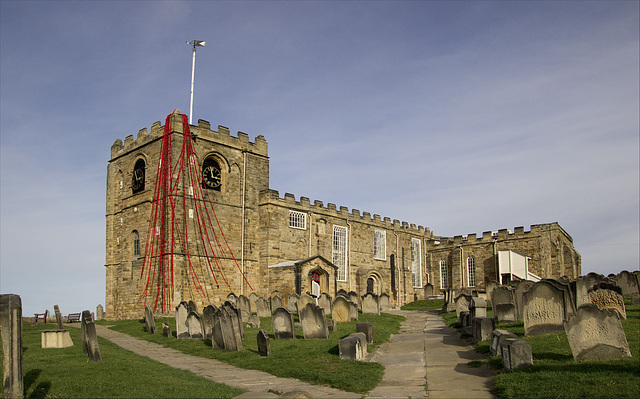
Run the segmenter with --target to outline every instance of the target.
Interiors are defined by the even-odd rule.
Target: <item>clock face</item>
[[[221,173],[219,167],[216,165],[208,164],[203,169],[203,178],[204,184],[206,188],[213,189],[219,189],[221,184]]]
[[[141,189],[144,185],[144,169],[136,169],[133,171],[132,186],[133,190],[136,191]]]

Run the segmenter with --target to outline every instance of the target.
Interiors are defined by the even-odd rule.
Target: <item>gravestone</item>
[[[275,294],[271,296],[270,301],[271,308],[272,312],[276,309],[280,307],[284,307],[284,306],[283,300],[279,295]]]
[[[349,310],[349,321],[357,321],[358,319],[358,307],[356,303],[349,301],[348,300]]]
[[[261,329],[258,333],[257,336],[257,340],[258,352],[260,356],[270,356],[270,344],[269,337],[265,331]]]
[[[275,310],[272,317],[272,321],[274,334],[275,339],[291,339],[295,338],[295,334],[293,316],[286,308],[280,307]]]
[[[362,303],[362,310],[363,314],[372,314],[379,315],[380,313],[378,298],[376,294],[371,293],[367,293],[363,298]]]
[[[523,319],[524,306],[523,301],[523,293],[530,289],[534,283],[533,281],[524,280],[518,282],[515,288],[514,294],[515,298],[517,316],[517,320],[522,321]]]
[[[384,293],[380,295],[379,300],[380,312],[382,312],[390,310],[391,308],[390,298],[388,294]]]
[[[198,313],[192,311],[188,315],[186,320],[186,324],[189,338],[196,339],[203,339],[204,337],[203,328],[201,318]]]
[[[373,332],[372,323],[370,322],[364,322],[362,323],[357,323],[356,326],[356,331],[359,332],[364,333],[366,337],[366,343],[369,344],[373,344]]]
[[[424,294],[427,299],[432,296],[434,295],[434,287],[431,283],[427,283],[424,287]]]
[[[617,311],[620,317],[627,320],[626,310],[621,288],[615,285],[604,283],[600,283],[593,286],[588,292],[588,297],[591,303],[595,305],[600,309],[609,309]]]
[[[339,341],[339,355],[341,359],[355,361],[362,361],[366,358],[367,348],[366,338],[363,333],[354,333],[344,338]]]
[[[189,338],[189,334],[186,322],[189,311],[188,302],[182,301],[176,308],[175,313],[177,338],[183,339],[185,338]]]
[[[460,315],[460,312],[465,311],[469,311],[469,305],[470,307],[472,297],[468,295],[464,294],[461,294],[456,297],[454,301],[455,305],[455,309],[457,317],[461,316]]]
[[[231,303],[235,306],[237,306],[237,296],[232,292],[227,295],[226,300],[227,301]]]
[[[168,337],[168,338],[172,336],[171,328],[170,324],[165,322],[162,326],[163,328],[163,333],[162,333],[164,337]]]
[[[546,281],[542,280],[537,282],[527,291],[523,295],[523,319],[525,330],[525,335],[530,336],[543,334],[556,333],[564,331],[563,323],[565,318],[565,302],[564,298],[565,292]]]
[[[487,313],[486,308],[487,308],[486,299],[479,297],[472,297],[469,306],[470,318],[479,317],[486,317]]]
[[[622,270],[619,274],[615,276],[615,280],[616,284],[621,288],[623,296],[628,297],[636,296],[640,295],[640,289],[638,280],[637,276],[631,273],[626,270]]]
[[[287,305],[287,309],[293,314],[297,314],[298,312],[297,306],[297,302],[299,299],[299,295],[295,293],[291,294],[288,298]]]
[[[240,315],[240,311],[231,302],[227,301],[223,306],[223,308],[227,308],[231,314],[235,314],[236,317],[231,319],[232,323],[233,323],[234,331],[237,331],[240,335],[240,339],[244,339],[244,326]]]
[[[325,311],[313,303],[309,303],[300,311],[299,316],[302,324],[303,334],[305,339],[329,339],[329,333],[324,312]]]
[[[266,318],[271,317],[271,312],[269,304],[264,298],[260,297],[259,297],[256,302],[257,312],[258,317],[262,318]]]
[[[198,309],[197,306],[193,300],[189,300],[191,301],[188,301],[188,308],[189,312],[191,312],[198,313]]]
[[[586,360],[605,360],[631,357],[627,339],[619,317],[615,310],[601,309],[592,304],[585,304],[578,309],[577,314],[564,323],[564,327],[575,361]]]
[[[249,296],[251,311],[253,313],[257,313],[257,300],[259,296],[254,292],[251,292],[251,294]]]
[[[311,303],[316,304],[316,299],[311,296],[307,294],[301,294],[299,300],[298,298],[297,304],[298,312],[302,312],[301,311],[307,304]]]
[[[498,286],[493,289],[491,297],[493,313],[497,323],[506,322],[513,322],[517,321],[517,310],[515,300],[515,291],[507,286]]]
[[[349,301],[343,296],[339,296],[333,301],[332,310],[332,318],[336,323],[341,322],[350,322],[350,308]]]
[[[95,320],[102,320],[104,315],[104,310],[102,305],[100,303],[96,308],[96,315]]]
[[[205,339],[213,339],[213,330],[215,323],[216,312],[217,308],[213,305],[209,305],[204,307],[202,317],[203,334]]]
[[[502,350],[501,346],[505,339],[509,338],[513,339],[517,339],[516,334],[510,332],[505,330],[494,330],[492,333],[491,339],[490,352],[491,356],[502,356]]]
[[[347,295],[349,300],[356,305],[357,309],[360,309],[360,298],[359,296],[356,292],[352,291],[351,291],[347,293]]]
[[[325,310],[325,314],[331,314],[331,298],[327,293],[323,293],[319,296],[318,301],[318,306]]]
[[[59,305],[54,305],[54,310],[59,331],[64,329],[63,321],[63,318],[58,306]]]
[[[82,312],[81,317],[81,336],[83,353],[88,355],[88,343],[86,335],[86,330],[85,326],[87,321],[92,320],[91,313],[87,310]]]
[[[608,278],[603,275],[597,273],[591,272],[585,276],[581,276],[577,278],[576,283],[576,306],[578,309],[581,305],[591,303],[589,298],[588,291],[592,289],[597,284],[603,283],[616,284],[613,280]]]
[[[86,347],[86,353],[92,361],[97,362],[101,362],[101,357],[99,349],[97,335],[94,323],[90,316],[90,312],[87,310],[83,312],[83,316],[81,325],[83,341],[83,351]]]
[[[22,334],[22,308],[20,296],[15,294],[0,294],[0,333],[2,340],[3,362],[3,393],[5,398],[22,398],[24,393],[23,376],[23,357]]]
[[[445,313],[447,312],[454,311],[455,309],[455,291],[450,289],[446,289],[445,291],[444,289],[444,303],[442,308],[441,309],[441,313]]]
[[[252,314],[247,321],[247,325],[252,328],[259,328],[260,326],[260,320],[257,314]]]
[[[472,335],[475,342],[481,342],[479,341],[489,340],[493,331],[495,327],[495,322],[493,318],[483,317],[473,317],[471,320]]]
[[[510,371],[531,365],[533,364],[532,349],[530,343],[524,340],[520,339],[507,338],[503,340],[501,348],[503,364],[503,368]]]
[[[240,335],[233,322],[237,323],[237,315],[227,307],[223,307],[221,310],[217,325],[219,325],[222,337],[223,347],[231,351],[237,351],[242,350],[242,343]],[[214,328],[214,338],[216,331]]]
[[[563,291],[564,305],[564,321],[568,320],[570,316],[575,314],[576,310],[575,303],[576,290],[576,286],[575,282],[568,282],[568,279],[561,279],[557,280],[549,279],[545,279],[540,281],[545,281],[551,284],[557,288]]]
[[[459,321],[462,327],[468,327],[471,325],[471,321],[470,312],[468,311],[461,311],[459,315]]]
[[[494,289],[500,285],[497,281],[493,280],[491,281],[489,281],[486,285],[486,292],[487,298],[491,298],[491,295]]]
[[[248,321],[249,317],[252,314],[251,307],[250,299],[243,295],[241,295],[237,298],[236,303],[236,305],[240,313],[241,318],[243,322],[244,322]]]
[[[212,347],[215,348],[226,349],[224,334],[232,334],[228,330],[228,326],[223,325],[222,314],[223,313],[221,309],[215,307],[214,312],[214,323],[212,331]],[[229,336],[226,340],[232,339]],[[231,322],[228,319],[227,322]]]
[[[145,323],[146,331],[151,334],[156,334],[156,327],[155,318],[153,312],[149,306],[145,306],[145,317],[144,319]]]
[[[335,323],[333,319],[325,319],[327,324],[328,331],[331,332],[335,331]]]

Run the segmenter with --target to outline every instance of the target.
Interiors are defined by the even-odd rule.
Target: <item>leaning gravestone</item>
[[[318,301],[318,306],[325,310],[325,314],[331,314],[331,298],[327,293],[323,293],[319,296]]]
[[[461,294],[456,297],[454,301],[455,305],[455,309],[457,317],[460,317],[460,312],[465,311],[469,311],[469,306],[471,302],[471,296],[465,294]]]
[[[202,317],[203,332],[204,338],[209,339],[213,339],[213,329],[215,324],[216,310],[218,308],[213,305],[209,305],[204,307]]]
[[[170,324],[165,322],[162,326],[163,328],[163,336],[166,337],[170,338],[172,336]]]
[[[145,320],[144,318],[145,323],[146,331],[150,333],[151,334],[156,334],[156,327],[155,318],[153,314],[153,312],[149,306],[145,306]]]
[[[59,309],[58,305],[54,305],[54,310],[58,327],[59,330],[63,330],[64,328],[62,315]]]
[[[576,315],[571,317],[563,325],[575,360],[604,360],[631,357],[627,339],[619,317],[615,311],[606,309],[599,309],[596,305],[586,304],[579,308]]]
[[[214,311],[215,315],[214,316],[214,323],[212,331],[212,348],[218,348],[222,349],[226,348],[225,339],[224,334],[227,327],[223,325],[222,314],[222,310],[217,307]]]
[[[243,322],[244,322],[248,321],[249,317],[252,313],[251,308],[251,304],[250,299],[243,295],[240,295],[237,299],[236,301],[236,305],[240,313]]]
[[[564,321],[568,320],[568,318],[576,313],[575,300],[575,296],[576,287],[575,282],[569,282],[568,279],[560,279],[556,280],[552,279],[545,279],[541,281],[545,281],[553,285],[564,292],[563,299],[564,297]]]
[[[297,302],[299,299],[299,295],[295,293],[291,294],[288,298],[287,304],[287,308],[292,314],[297,313],[298,313],[297,306]]]
[[[339,354],[340,358],[344,360],[359,361],[363,361],[365,358],[367,350],[366,347],[366,339],[363,333],[354,333],[343,339],[339,341]]]
[[[526,280],[522,280],[517,283],[514,294],[515,298],[517,316],[517,320],[522,321],[523,319],[524,306],[523,301],[523,294],[533,286],[534,282]]]
[[[235,307],[237,303],[237,296],[232,292],[227,295],[226,301],[231,302]]]
[[[256,312],[257,314],[257,300],[259,296],[254,292],[251,292],[251,293],[249,296],[251,311],[252,313]]]
[[[332,318],[336,323],[341,322],[350,322],[350,307],[349,302],[346,298],[342,296],[338,296],[333,302],[332,309]]]
[[[565,318],[565,306],[564,291],[558,288],[546,281],[538,281],[530,289],[523,294],[523,302],[524,306],[523,317],[525,331],[525,335],[529,336],[542,334],[557,333],[564,330],[563,322]]]
[[[267,334],[264,330],[260,329],[257,335],[257,340],[258,352],[260,356],[270,356],[270,343],[269,338]]]
[[[23,376],[23,357],[22,334],[22,308],[20,296],[15,294],[2,294],[0,297],[0,331],[2,339],[3,363],[3,392],[5,398],[22,398],[24,393]]]
[[[622,290],[623,296],[627,297],[636,296],[640,295],[640,289],[638,280],[636,276],[626,270],[622,270],[615,278],[615,282]]]
[[[391,307],[390,298],[388,294],[384,293],[380,295],[379,299],[380,311],[383,312],[391,309]]]
[[[222,337],[223,341],[223,347],[231,351],[237,351],[242,350],[242,343],[240,335],[236,329],[234,323],[234,319],[237,324],[237,315],[233,311],[226,307],[222,307],[221,314],[218,319]],[[214,333],[215,335],[215,328]]]
[[[610,284],[604,283],[594,285],[588,292],[589,301],[600,309],[609,309],[617,311],[620,317],[624,319],[627,319],[625,304],[620,287]]]
[[[187,302],[183,301],[176,307],[175,313],[177,338],[183,339],[184,338],[190,338],[189,333],[186,322],[187,321],[187,317],[189,313],[189,307]]]
[[[515,300],[515,294],[514,290],[506,286],[498,286],[493,289],[491,297],[493,313],[497,323],[506,322],[513,322],[517,321],[517,310]]]
[[[357,304],[351,301],[348,301],[349,309],[349,321],[357,321],[358,319],[358,308]]]
[[[83,313],[83,316],[81,325],[83,341],[83,350],[86,346],[86,353],[92,361],[97,362],[101,362],[101,357],[99,349],[96,330],[95,325],[93,321],[90,316],[90,312],[86,309]]]
[[[372,293],[368,293],[363,297],[362,304],[362,314],[372,314],[379,315],[380,313],[379,303],[378,296]]]
[[[588,291],[592,289],[596,284],[604,283],[615,284],[613,280],[608,278],[603,275],[597,273],[591,272],[585,276],[581,276],[576,279],[576,306],[578,309],[581,305],[591,303],[589,298]]]
[[[204,338],[202,322],[199,314],[195,312],[190,312],[187,317],[186,324],[188,332],[190,338],[197,339],[202,339]]]
[[[324,310],[312,303],[308,303],[299,313],[303,330],[304,339],[329,339],[329,333],[324,312]]]
[[[295,338],[293,315],[286,309],[282,307],[275,309],[272,317],[272,321],[274,334],[275,339],[291,339]]]
[[[269,304],[264,298],[260,297],[259,297],[256,302],[257,312],[258,317],[262,318],[266,318],[271,317],[271,311],[269,305]]]
[[[278,308],[280,307],[284,307],[283,299],[278,295],[277,294],[273,294],[270,299],[271,310],[273,311]]]

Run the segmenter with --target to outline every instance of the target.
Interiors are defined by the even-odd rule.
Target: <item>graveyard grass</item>
[[[176,369],[129,352],[102,338],[98,338],[102,362],[94,363],[82,351],[81,332],[79,328],[69,328],[74,347],[41,349],[41,331],[58,328],[56,324],[36,325],[23,321],[22,329],[23,345],[23,381],[25,398],[134,398],[200,398],[204,397],[219,398],[227,398],[239,395],[246,391],[210,381],[186,371]]]
[[[503,398],[638,398],[640,390],[640,305],[632,305],[628,297],[625,301],[627,320],[621,320],[633,358],[605,361],[587,361],[575,362],[565,333],[549,334],[528,337],[524,337],[524,324],[521,322],[496,324],[496,329],[508,330],[531,344],[534,365],[510,372],[501,372],[494,380],[494,392]],[[460,327],[455,312],[448,312],[444,316],[445,324],[454,327]],[[489,340],[476,344],[476,351],[489,353]],[[502,357],[493,357],[488,364],[495,368],[502,369]],[[487,317],[493,317],[489,306]]]
[[[359,314],[359,320],[347,323],[337,323],[336,330],[330,333],[330,339],[304,339],[301,328],[295,328],[296,339],[288,340],[276,340],[273,336],[272,318],[261,318],[261,328],[269,335],[271,355],[267,357],[259,357],[257,345],[258,328],[245,328],[245,337],[242,342],[244,350],[235,352],[224,349],[212,348],[211,339],[175,339],[175,318],[157,318],[156,323],[160,330],[163,322],[171,324],[173,338],[164,337],[160,332],[154,335],[146,333],[144,321],[140,320],[104,321],[99,323],[114,325],[111,329],[139,338],[181,351],[191,355],[216,359],[240,368],[260,370],[279,377],[298,379],[312,384],[327,385],[340,390],[364,394],[374,388],[382,378],[385,368],[377,363],[349,361],[340,359],[338,345],[339,340],[356,331],[356,322],[372,322],[374,344],[368,346],[368,351],[372,352],[375,346],[387,341],[391,334],[397,333],[404,317],[383,313],[379,315]],[[296,314],[293,320],[298,321]]]

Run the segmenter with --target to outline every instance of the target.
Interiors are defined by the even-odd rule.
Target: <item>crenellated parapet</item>
[[[525,239],[539,236],[544,233],[555,231],[564,236],[571,242],[573,242],[572,238],[566,232],[557,222],[531,225],[528,231],[523,226],[519,226],[512,229],[503,229],[483,232],[481,236],[477,236],[476,233],[465,235],[457,235],[453,237],[433,237],[429,244],[430,246],[471,244],[481,244],[490,243],[496,241],[500,241],[518,239]]]
[[[199,119],[197,125],[190,125],[190,130],[194,140],[203,140],[263,156],[268,156],[268,144],[263,135],[257,135],[252,143],[249,139],[249,137],[245,132],[238,131],[236,136],[231,136],[229,128],[219,125],[217,130],[212,130],[209,122],[205,120]],[[159,121],[155,121],[149,130],[145,128],[140,129],[135,138],[131,135],[125,137],[124,142],[120,139],[115,140],[111,148],[111,160],[136,150],[142,146],[154,141],[161,139],[164,133],[164,125]],[[183,130],[181,114],[178,110],[173,112],[171,120],[171,133],[182,134]]]
[[[302,212],[339,218],[344,219],[350,222],[358,222],[374,226],[391,230],[401,230],[431,237],[432,235],[430,229],[403,221],[401,222],[396,219],[392,220],[387,217],[382,218],[380,215],[353,209],[350,211],[346,206],[337,206],[333,203],[327,203],[325,207],[324,201],[314,200],[312,204],[308,197],[301,196],[298,201],[292,193],[286,193],[281,197],[277,190],[269,189],[261,191],[260,196],[260,205],[274,205]]]

